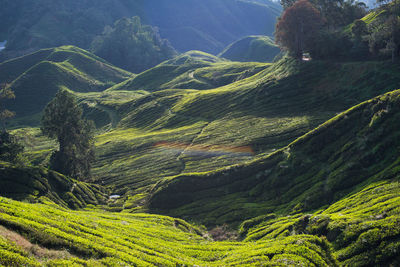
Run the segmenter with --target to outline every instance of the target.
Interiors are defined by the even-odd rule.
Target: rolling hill
[[[312,266],[335,266],[337,262],[333,257],[329,246],[326,241],[317,237],[306,235],[284,238],[273,242],[269,241],[245,242],[214,242],[202,234],[199,229],[182,220],[158,215],[110,213],[98,210],[74,211],[63,209],[51,203],[36,205],[13,201],[0,196],[0,208],[1,212],[0,225],[0,264],[7,266],[23,265],[28,266],[58,265],[81,266],[173,266],[181,265],[234,266],[272,265],[301,264]]]
[[[280,53],[280,49],[273,41],[270,37],[266,36],[248,36],[237,41],[231,44],[222,51],[218,56],[224,58],[234,61],[249,62],[272,62],[276,56]]]
[[[399,114],[398,105],[400,91],[393,91],[358,105],[335,117],[283,148],[267,156],[245,164],[233,166],[214,172],[181,175],[162,180],[155,188],[150,203],[151,207],[175,216],[195,218],[208,224],[239,221],[245,217],[254,217],[267,212],[283,213],[311,211],[338,200],[354,190],[375,181],[391,179],[398,176],[398,165],[399,159],[397,154],[398,140],[397,123]],[[192,210],[196,210],[195,216]]]
[[[270,1],[259,3],[240,0],[176,0],[172,1],[162,0],[130,0],[126,1],[118,0],[79,1],[75,0],[67,2],[58,0],[49,2],[44,0],[29,2],[19,0],[15,1],[3,1],[0,15],[3,19],[0,28],[0,41],[7,40],[7,45],[5,50],[1,52],[0,61],[33,52],[38,49],[66,45],[75,45],[89,50],[94,37],[101,34],[107,25],[112,25],[118,20],[124,17],[139,16],[145,24],[157,27],[162,37],[168,39],[175,48],[182,52],[190,50],[200,50],[216,54],[220,52],[226,45],[244,36],[255,34],[264,34],[271,35],[274,30],[275,21],[281,11],[280,5]]]
[[[90,110],[92,118],[97,119],[99,124],[113,126],[109,131],[99,134],[96,138],[96,149],[97,159],[93,171],[96,183],[104,185],[114,193],[124,196],[115,205],[115,209],[143,210],[151,188],[164,178],[201,172],[213,171],[229,166],[253,161],[275,152],[342,111],[370,98],[394,89],[400,84],[398,67],[387,62],[371,62],[333,63],[316,61],[300,64],[288,59],[272,64],[250,63],[234,63],[196,52],[192,52],[167,62],[101,92],[76,93],[81,103]],[[40,140],[37,129],[31,133],[27,130],[26,144],[37,139],[38,148],[30,147],[27,156],[35,163],[46,164],[46,157],[53,147],[45,138]],[[186,79],[190,81],[200,77],[206,82],[203,89],[193,89],[193,83],[179,83]],[[166,66],[172,71],[162,72]],[[222,219],[216,223],[223,223],[226,219]]]
[[[210,54],[198,51],[189,51],[174,58],[166,61],[148,70],[143,72],[132,78],[108,89],[107,91],[130,91],[145,90],[149,92],[171,89],[195,89],[199,90],[206,89],[210,89],[229,84],[235,81],[249,77],[262,70],[267,66],[264,64],[254,64],[250,63],[244,64],[224,60]]]
[[[76,209],[83,208],[90,204],[93,205],[105,204],[108,198],[108,191],[100,186],[94,185],[71,179],[58,173],[47,169],[43,167],[23,167],[1,162],[0,163],[0,194],[4,197],[9,197],[21,201],[34,202],[51,201],[62,207]]]
[[[131,73],[115,67],[94,55],[84,50],[71,46],[64,46],[59,48],[45,49],[29,55],[4,62],[0,64],[0,79],[5,83],[9,84],[16,96],[15,100],[6,101],[6,107],[11,110],[15,111],[19,118],[34,115],[41,112],[45,106],[54,96],[61,87],[76,92],[95,92],[102,91],[111,86],[133,76]]]
[[[96,160],[93,170],[93,184],[78,182],[40,167],[1,165],[0,176],[3,183],[0,203],[0,264],[35,265],[52,264],[102,266],[122,264],[129,265],[205,265],[216,266],[300,264],[321,266],[350,265],[385,265],[398,263],[398,181],[399,113],[400,91],[392,91],[400,85],[399,66],[386,61],[352,62],[313,61],[300,63],[288,58],[272,63],[251,63],[231,62],[199,51],[190,51],[137,75],[123,71],[82,50],[71,47],[62,47],[54,50],[42,50],[37,53],[6,62],[8,72],[0,72],[12,85],[22,77],[31,78],[30,85],[45,81],[42,76],[32,76],[30,71],[46,67],[46,73],[54,73],[62,86],[67,87],[74,75],[81,77],[74,93],[85,110],[86,115],[96,120],[99,127],[96,138]],[[42,136],[38,128],[22,128],[18,117],[13,132],[25,144],[27,164],[45,166],[55,143]],[[237,240],[216,242],[211,239],[228,233],[217,227],[225,224],[230,231],[241,228]],[[207,226],[210,231],[189,224],[181,219]],[[38,93],[31,97],[38,99],[48,95]],[[11,200],[3,197],[26,201],[30,204]],[[86,80],[99,81],[92,85]],[[137,212],[157,213],[152,215]]]

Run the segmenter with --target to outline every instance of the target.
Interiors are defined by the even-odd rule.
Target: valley
[[[215,3],[190,0],[191,6],[199,9],[198,14],[186,3],[176,0],[173,4],[137,1],[102,1],[94,8],[92,2],[42,3],[31,4],[44,15],[39,21],[35,14],[19,20],[8,16],[5,20],[12,30],[0,30],[0,38],[11,36],[0,56],[0,113],[5,126],[0,137],[0,223],[0,266],[396,266],[400,264],[400,127],[400,65],[394,59],[395,49],[389,54],[375,38],[390,36],[375,24],[390,11],[367,10],[362,18],[338,27],[341,31],[329,32],[324,28],[314,40],[318,46],[306,41],[300,55],[278,33],[275,40],[266,35],[265,22],[270,36],[274,27],[269,20],[283,23],[292,6],[318,12],[320,2],[297,1],[282,7],[270,1],[219,0]],[[77,104],[74,112],[93,122],[90,143],[96,157],[90,164],[91,175],[71,177],[54,169],[54,152],[62,149],[60,138],[49,138],[44,134],[43,117],[45,107],[60,91],[68,93]],[[168,37],[176,51],[164,60],[142,71],[131,71],[112,64],[94,53],[89,44],[101,27],[112,23],[113,29],[104,28],[104,40],[111,33],[123,37],[127,28],[138,42],[124,51],[159,42],[154,26],[159,26],[160,35]],[[60,30],[68,19],[76,23],[66,34],[72,41],[79,21],[73,11],[80,7],[82,19],[103,18],[84,30],[82,42],[63,42],[57,31],[50,31],[49,24]],[[24,30],[34,44],[24,47],[21,42],[19,31],[29,20],[34,24]],[[161,48],[155,46],[134,52],[153,60]],[[25,150],[14,155],[9,151],[14,139],[4,140],[4,133],[9,133]],[[20,16],[29,13],[25,7],[18,10],[18,2],[7,4],[7,8]],[[110,44],[125,45],[123,39],[103,42],[105,54]],[[63,15],[47,13],[58,5],[62,5]],[[347,7],[355,13],[364,9],[350,3]],[[67,121],[71,134],[78,135],[71,121]],[[77,154],[82,143],[75,143],[72,151]],[[269,14],[263,24],[259,23],[261,15]],[[337,51],[337,40],[342,40],[341,52]],[[182,42],[183,36],[198,44]],[[226,18],[235,18],[228,27]],[[5,110],[16,113],[6,117]],[[168,16],[176,9],[176,17]],[[190,21],[182,28],[182,21]],[[254,15],[250,20],[247,11]]]

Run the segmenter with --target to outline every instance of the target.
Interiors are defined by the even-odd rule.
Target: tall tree
[[[366,13],[366,3],[360,2],[353,0],[309,0],[311,4],[315,7],[320,11],[322,17],[326,20],[326,24],[331,30],[343,26],[348,25],[356,19],[362,18]],[[285,10],[290,7],[297,2],[294,0],[280,0],[282,6]]]
[[[276,26],[275,37],[276,41],[282,48],[286,50],[296,58],[301,59],[304,52],[308,52],[312,48],[312,44],[323,24],[323,19],[319,11],[307,0],[300,0],[288,8],[284,11]]]
[[[377,0],[378,3],[383,4],[382,8],[383,8],[387,15],[386,23],[390,31],[390,38],[387,42],[387,49],[391,51],[392,62],[396,61],[399,55],[400,37],[399,21],[400,5],[400,0]]]
[[[24,148],[17,140],[17,139],[6,130],[6,120],[12,118],[15,114],[15,113],[5,108],[3,101],[7,99],[14,99],[15,97],[14,93],[11,89],[7,84],[0,85],[0,119],[2,123],[2,129],[0,133],[0,160],[16,163],[18,159],[19,154],[23,152]]]
[[[92,121],[87,121],[82,118],[83,111],[78,105],[74,96],[66,90],[60,90],[52,101],[45,107],[42,119],[42,125],[41,129],[43,133],[51,138],[57,139],[59,144],[59,150],[53,153],[50,162],[50,166],[52,169],[69,176],[81,179],[90,177],[90,173],[91,165],[94,159],[93,131],[94,125]]]
[[[118,66],[136,73],[139,73],[158,64],[163,61],[175,56],[176,52],[166,39],[162,39],[159,34],[157,29],[147,25],[143,25],[139,17],[134,17],[129,19],[125,18],[119,20],[115,22],[114,27],[106,26],[102,35],[96,37],[92,43],[92,52],[101,57]]]
[[[9,99],[14,99],[15,97],[15,95],[10,86],[6,84],[2,84],[1,86],[0,84],[0,119],[2,124],[2,128],[3,132],[6,131],[6,120],[11,118],[15,116],[15,113],[9,110],[4,107],[4,100]]]

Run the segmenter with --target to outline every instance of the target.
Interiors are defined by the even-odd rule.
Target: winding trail
[[[182,166],[181,171],[177,174],[179,174],[183,173],[186,168],[186,164],[183,158],[184,155],[189,148],[193,146],[197,138],[198,138],[203,134],[205,130],[211,123],[212,122],[208,122],[202,127],[198,134],[195,135],[191,141],[191,143],[185,147],[185,149],[179,153],[178,157],[177,155],[177,160],[180,161],[180,162]]]

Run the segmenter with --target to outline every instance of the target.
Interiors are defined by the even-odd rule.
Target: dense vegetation
[[[78,179],[89,179],[91,176],[91,167],[95,158],[93,142],[94,126],[94,122],[82,118],[83,111],[72,94],[65,90],[59,90],[54,99],[48,103],[44,110],[41,122],[41,129],[44,135],[57,140],[59,145],[59,150],[52,153],[50,160],[50,168],[65,175]]]
[[[391,58],[392,62],[396,61],[400,55],[400,25],[399,21],[400,5],[397,1],[376,1],[379,5],[372,11],[366,14],[366,4],[352,1],[332,1],[308,0],[302,1],[282,0],[285,9],[277,24],[275,34],[277,42],[290,53],[300,59],[304,53],[309,53],[313,59],[336,60],[347,61],[351,60],[384,59]]]
[[[136,73],[139,73],[160,63],[176,55],[176,51],[172,48],[167,40],[161,38],[156,29],[148,25],[142,25],[139,17],[134,17],[131,19],[123,18],[114,23],[114,27],[107,26],[102,35],[95,38],[91,45],[93,53],[107,60],[115,65]]]
[[[64,45],[75,45],[88,50],[94,38],[102,33],[105,26],[114,24],[117,20],[127,17],[139,16],[144,24],[158,27],[162,38],[168,39],[175,48],[181,52],[195,49],[217,54],[230,43],[244,36],[255,34],[261,34],[272,35],[276,18],[280,13],[281,8],[278,4],[271,1],[262,1],[262,3],[256,3],[244,0],[172,0],[129,0],[125,1],[117,0],[91,0],[85,1],[77,0],[67,1],[57,0],[53,1],[41,0],[32,1],[16,0],[12,1],[1,0],[0,16],[2,20],[0,27],[0,41],[7,40],[6,49],[0,53],[0,61],[43,48],[54,47]]]
[[[21,265],[36,266],[46,265],[53,266],[61,265],[88,266],[118,266],[122,265],[137,266],[174,266],[181,265],[236,266],[273,265],[284,266],[288,264],[296,264],[312,266],[335,266],[336,262],[331,253],[330,247],[325,240],[313,236],[305,235],[283,238],[275,241],[239,242],[212,242],[209,238],[202,236],[200,230],[181,220],[157,215],[138,214],[107,213],[100,211],[71,211],[56,206],[48,201],[41,205],[33,205],[0,198],[0,208],[2,212],[0,223],[9,229],[19,232],[21,236],[0,227],[0,264],[11,266]],[[34,246],[24,238],[38,244]]]
[[[399,114],[398,109],[400,91],[394,91],[358,105],[332,119],[283,148],[269,155],[243,165],[233,166],[214,172],[181,175],[162,180],[155,188],[150,202],[151,207],[175,216],[196,218],[208,224],[239,221],[243,218],[261,215],[267,211],[287,214],[293,212],[301,212],[314,210],[339,199],[361,186],[373,181],[398,177],[398,161],[397,148],[399,144],[398,119]],[[196,209],[196,214],[191,213]]]
[[[188,51],[137,74],[123,70],[80,48],[68,46],[41,50],[0,64],[1,93],[9,98],[0,109],[16,111],[17,116],[8,122],[0,137],[0,265],[9,266],[260,266],[373,266],[396,266],[400,264],[399,192],[400,98],[400,68],[396,61],[397,24],[396,1],[365,14],[365,7],[352,1],[285,1],[283,14],[276,29],[297,32],[294,47],[284,46],[290,53],[273,63],[239,62],[198,51]],[[86,17],[91,1],[69,2],[59,6],[64,15],[55,14],[54,33],[79,6],[83,20],[96,17],[102,20],[81,31],[98,35],[96,27],[110,25],[98,39],[98,46],[133,47],[149,49],[153,56],[163,43],[154,28],[140,24],[139,18],[121,19],[119,11],[132,18],[131,12],[154,7],[154,1],[101,1],[89,11],[94,17]],[[219,0],[213,2],[213,12],[226,18],[254,7],[254,20],[269,4],[268,0],[236,1]],[[257,40],[270,46],[269,38],[250,37],[233,44],[227,50],[250,61],[243,53],[250,51],[260,57]],[[210,11],[209,2],[157,0],[159,10],[171,10],[178,2],[188,17],[194,14],[184,6],[191,3],[202,15]],[[158,18],[140,16],[146,25],[157,25],[170,13],[166,13]],[[88,129],[86,119],[93,119],[97,129]],[[40,27],[35,32],[40,40],[47,36]],[[139,53],[128,48],[122,53],[127,57]],[[305,36],[303,23],[313,23]],[[286,32],[278,37],[280,43],[289,36]],[[217,37],[224,31],[210,27]],[[6,16],[5,23],[14,23],[14,17]],[[376,40],[378,54],[370,49]],[[102,16],[106,6],[111,17]],[[13,8],[13,2],[5,1],[7,8]],[[93,160],[92,177],[87,173]],[[185,21],[178,13],[171,21],[178,19]],[[45,11],[39,21],[46,22]],[[29,16],[17,23],[31,21]],[[171,23],[168,30],[174,31],[175,24]],[[279,28],[286,23],[296,26]],[[303,59],[307,51],[312,57]],[[250,25],[243,20],[243,29]],[[38,122],[43,114],[42,128]]]
[[[36,116],[36,120],[31,117],[41,112],[49,101],[53,98],[59,89],[68,89],[72,91],[81,92],[103,91],[105,89],[130,77],[132,74],[128,72],[111,65],[104,60],[84,50],[70,46],[63,46],[63,47],[41,50],[27,56],[18,58],[4,62],[0,64],[0,80],[8,84],[15,94],[15,98],[9,101],[5,101],[7,108],[16,112],[17,118],[23,119],[23,117],[30,116],[24,123],[31,124],[39,121],[40,117]]]

